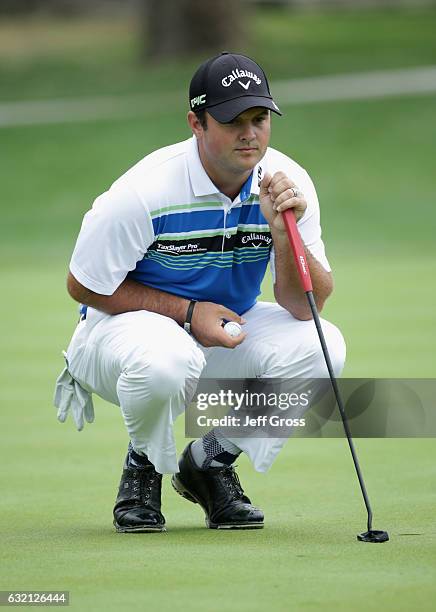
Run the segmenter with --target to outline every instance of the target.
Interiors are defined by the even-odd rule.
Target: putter
[[[367,512],[367,531],[361,534],[357,535],[357,539],[364,542],[381,543],[389,540],[389,536],[386,531],[372,530],[372,511],[362,474],[360,468],[348,422],[331,362],[313,295],[313,289],[309,270],[302,241],[297,227],[295,217],[292,209],[288,209],[283,212],[284,222],[303,289],[306,294],[317,330],[335,396],[348,442]]]

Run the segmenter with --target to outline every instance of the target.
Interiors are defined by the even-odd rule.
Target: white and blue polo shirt
[[[319,205],[313,184],[306,172],[287,156],[269,148],[234,201],[218,191],[200,162],[196,138],[188,140],[159,150],[147,156],[117,180],[110,189],[96,199],[91,210],[85,215],[70,265],[71,272],[80,283],[96,293],[110,296],[127,276],[141,283],[185,298],[221,304],[241,314],[254,305],[272,252],[273,244],[268,224],[260,211],[258,179],[266,172],[284,171],[304,193],[308,204],[306,213],[299,223],[299,230],[307,247],[326,269],[330,269],[324,252],[319,221]]]

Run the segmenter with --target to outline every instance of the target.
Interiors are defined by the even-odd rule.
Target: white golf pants
[[[202,347],[172,319],[155,313],[139,311],[110,316],[89,308],[86,320],[79,323],[67,351],[67,355],[70,373],[85,389],[120,407],[133,447],[139,452],[146,454],[159,473],[173,473],[178,471],[176,447],[173,432],[173,422],[184,410],[191,398],[186,398],[185,381],[189,379],[208,378],[327,378],[328,374],[314,322],[297,320],[276,303],[260,302],[243,315],[247,322],[244,327],[247,336],[243,343],[234,349]],[[288,438],[249,438],[231,439],[248,456],[257,471],[267,471]],[[327,321],[321,320],[334,371],[338,377],[343,369],[345,358],[345,342],[339,330]]]

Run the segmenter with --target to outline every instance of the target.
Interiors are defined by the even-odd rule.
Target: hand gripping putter
[[[328,371],[348,442],[363,497],[367,512],[367,532],[357,535],[358,541],[377,543],[385,542],[390,539],[386,531],[372,530],[372,512],[368,496],[354,446],[346,415],[326,344],[312,290],[312,284],[310,275],[301,238],[297,227],[294,213],[290,208],[282,212],[286,229],[299,275],[302,287],[306,294],[317,330]]]

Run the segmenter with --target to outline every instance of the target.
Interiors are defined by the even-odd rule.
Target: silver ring
[[[298,188],[292,187],[290,188],[293,193],[293,197],[301,197],[303,194]]]

